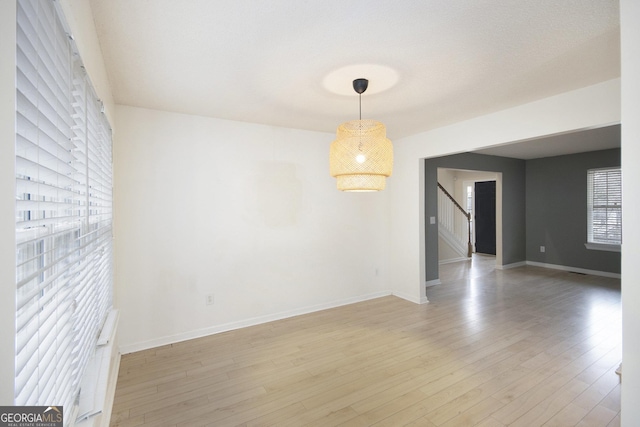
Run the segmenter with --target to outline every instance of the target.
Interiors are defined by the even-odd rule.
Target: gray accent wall
[[[435,225],[430,225],[429,217],[437,217],[437,168],[445,168],[494,172],[502,173],[502,233],[503,265],[511,264],[526,261],[525,184],[525,160],[471,153],[463,153],[454,155],[435,158],[425,160],[425,263],[426,281],[439,279],[438,262],[438,235],[437,220]]]
[[[427,281],[439,279],[438,262],[438,224],[430,225],[429,217],[437,217],[437,169],[442,168],[494,172],[502,173],[502,230],[503,266],[525,261],[619,274],[621,270],[621,254],[617,252],[590,250],[585,247],[587,232],[587,169],[621,166],[620,148],[529,160],[524,160],[473,153],[465,153],[425,160],[425,268]],[[540,246],[545,246],[545,252],[540,252]]]
[[[536,262],[620,274],[621,253],[589,250],[584,246],[587,238],[587,169],[621,166],[620,149],[606,150],[530,160],[526,161],[526,260]],[[540,246],[545,246],[545,253],[540,252]]]

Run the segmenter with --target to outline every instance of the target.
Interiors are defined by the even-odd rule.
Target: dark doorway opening
[[[480,253],[496,255],[496,181],[484,181],[482,182],[476,182],[474,190],[475,194],[475,214],[474,218],[475,232],[475,252]]]

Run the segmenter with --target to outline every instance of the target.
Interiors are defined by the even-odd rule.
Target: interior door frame
[[[496,188],[496,268],[502,269],[503,250],[502,245],[502,194],[503,176],[502,172],[490,172],[491,173],[495,174]],[[480,181],[489,181],[494,179],[486,179],[462,180],[463,190],[466,191],[466,185],[471,185],[473,189],[474,205],[475,203],[475,192],[474,183]],[[475,225],[474,223],[473,232],[473,249],[475,254]],[[468,170],[471,172],[489,172],[489,171]]]
[[[462,184],[463,186],[463,194],[466,195],[467,193],[467,188],[470,186],[472,189],[471,193],[472,195],[472,206],[475,206],[475,183],[478,180],[464,180]],[[473,213],[471,216],[471,220],[472,224],[471,229],[472,231],[471,236],[472,252],[475,253],[475,243],[476,239],[475,232],[476,230],[474,218],[475,212],[475,207]]]

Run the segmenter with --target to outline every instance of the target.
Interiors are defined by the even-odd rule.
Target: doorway
[[[436,221],[438,213],[438,182],[441,175],[449,175],[455,189],[460,188],[460,193],[463,193],[462,183],[472,181],[496,181],[496,237],[495,255],[490,255],[495,261],[495,265],[497,269],[509,268],[523,259],[526,252],[524,234],[526,228],[525,217],[525,179],[524,160],[479,155],[474,153],[464,153],[425,160],[422,179],[424,183],[424,196],[420,202],[425,216],[424,221],[420,221],[424,238],[424,244],[421,243],[420,254],[424,261],[421,268],[421,276],[426,284],[439,283],[439,264],[447,259],[440,256],[439,243],[439,228]],[[509,215],[502,220],[505,210]],[[444,174],[440,170],[452,172]],[[503,181],[509,184],[503,186]],[[464,206],[464,200],[460,203]],[[454,197],[458,198],[457,192]]]
[[[478,253],[496,255],[496,181],[481,181],[475,182],[474,189],[474,218],[475,240],[475,252]]]

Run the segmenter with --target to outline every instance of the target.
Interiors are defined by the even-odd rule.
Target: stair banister
[[[467,247],[468,245],[467,252],[467,257],[471,257],[472,253],[471,232],[471,214],[466,211],[453,197],[439,182],[437,187],[440,188],[447,198],[451,200],[456,210],[457,210],[465,216],[467,220],[468,238]]]

